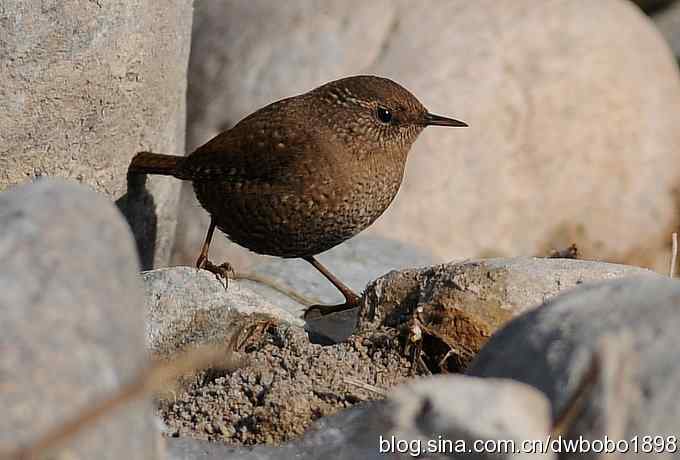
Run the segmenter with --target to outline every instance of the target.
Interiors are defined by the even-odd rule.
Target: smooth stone
[[[144,267],[167,264],[174,241],[180,185],[175,179],[152,177],[145,186],[126,187],[127,167],[133,155],[143,149],[178,154],[184,153],[186,83],[192,16],[192,2],[151,2],[140,0],[74,1],[41,2],[17,0],[3,0],[0,14],[3,18],[0,35],[3,51],[0,79],[3,86],[0,102],[0,190],[43,176],[59,176],[79,181],[117,201],[121,209],[132,222]]]
[[[300,326],[304,323],[300,317],[304,307],[288,298],[256,283],[245,282],[241,280],[230,280],[227,289],[212,273],[192,267],[173,267],[142,272],[141,276],[145,290],[146,332],[147,346],[154,354],[167,355],[196,342],[202,342],[212,337],[228,335],[234,315],[262,313],[292,324]]]
[[[594,356],[598,356],[598,371],[593,387],[585,393],[585,401],[569,430],[569,438],[600,439],[612,429],[618,433],[617,439],[631,440],[636,435],[673,436],[680,421],[680,369],[677,358],[680,323],[680,282],[663,277],[632,277],[584,285],[549,300],[540,307],[517,318],[495,334],[478,355],[468,371],[473,376],[513,379],[534,386],[549,398],[555,416],[562,413],[592,366]],[[672,451],[657,453],[656,458],[672,458]]]
[[[523,257],[510,258],[483,259],[449,263],[433,267],[392,272],[372,282],[367,289],[365,304],[360,314],[360,328],[384,323],[395,324],[402,316],[418,307],[425,309],[442,306],[461,310],[493,330],[509,319],[536,307],[546,300],[564,291],[587,282],[635,275],[659,277],[656,273],[643,268],[585,260]]]
[[[138,275],[139,266],[133,238],[125,221],[110,200],[84,186],[59,180],[42,179],[33,184],[14,187],[0,194],[0,365],[0,405],[3,415],[0,419],[0,450],[27,446],[38,437],[72,419],[95,402],[110,396],[138,375],[148,364],[144,343],[144,323],[142,291]],[[56,458],[91,459],[159,459],[159,435],[154,423],[153,411],[149,400],[142,399],[118,408],[96,421],[51,453]]]

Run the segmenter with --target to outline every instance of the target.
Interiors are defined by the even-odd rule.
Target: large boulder
[[[0,364],[0,405],[3,415],[0,419],[0,451],[25,446],[62,425],[100,400],[109,397],[135,378],[148,363],[144,343],[144,321],[142,293],[133,239],[126,224],[115,207],[103,196],[76,184],[42,180],[35,184],[0,193]],[[53,452],[54,458],[147,460],[159,458],[158,444],[160,439],[155,426],[150,400],[142,400],[110,412],[103,419],[88,423],[86,431],[67,439],[62,452]]]
[[[159,3],[140,0],[84,1],[45,2],[3,1],[0,23],[0,41],[3,50],[0,62],[0,189],[44,175],[67,177],[81,182],[119,202],[121,209],[130,217],[145,267],[167,263],[174,239],[179,183],[167,178],[151,178],[146,186],[127,191],[126,174],[129,161],[136,152],[144,149],[177,154],[184,153],[186,75],[192,17],[192,2],[177,0]]]
[[[543,392],[551,402],[554,417],[572,422],[565,426],[569,438],[576,439],[581,435],[588,440],[601,439],[613,430],[618,432],[618,439],[629,440],[631,450],[627,455],[637,458],[633,448],[633,438],[638,435],[638,454],[652,447],[658,458],[673,458],[677,448],[667,442],[675,438],[680,421],[680,367],[677,360],[680,296],[680,282],[662,277],[635,277],[585,285],[550,300],[540,307],[517,318],[495,334],[480,352],[468,371],[471,376],[510,378],[533,386]],[[573,395],[581,393],[581,403]],[[571,411],[572,417],[560,416]],[[643,436],[651,436],[646,443]]]
[[[198,8],[190,73],[189,148],[193,148],[256,109],[276,99],[307,90],[329,80],[350,74],[369,73],[384,75],[405,84],[431,111],[455,116],[471,124],[467,130],[426,129],[410,155],[403,187],[392,208],[368,231],[430,249],[439,259],[539,254],[576,242],[585,257],[667,270],[669,234],[677,224],[679,175],[673,167],[680,147],[680,78],[669,47],[636,5],[624,0],[561,0],[539,5],[534,0],[496,1],[432,0],[427,7],[407,0],[374,3],[346,2],[321,6],[309,2],[292,5],[263,1],[206,2]],[[187,223],[203,222],[189,243],[186,227],[181,233],[180,247],[189,246],[194,260],[208,224],[195,204]]]
[[[475,260],[432,267],[391,272],[371,283],[365,293],[364,304],[359,313],[359,330],[371,330],[383,325],[394,327],[407,323],[413,339],[422,334],[422,348],[430,369],[457,372],[465,368],[493,333],[513,318],[536,307],[549,298],[588,282],[634,275],[660,277],[654,272],[640,268],[592,261],[519,257],[520,258]]]
[[[588,282],[632,276],[660,276],[652,271],[636,267],[584,260],[522,257],[471,260],[430,267],[390,272],[370,283],[365,292],[365,301],[360,316],[362,328],[379,326],[385,324],[394,325],[396,319],[415,309],[448,308],[464,311],[477,321],[484,325],[483,329],[491,332],[509,319],[536,307],[546,300],[564,291]]]

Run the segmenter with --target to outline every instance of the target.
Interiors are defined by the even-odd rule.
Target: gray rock
[[[427,378],[397,389],[391,397],[381,417],[388,417],[386,438],[400,440],[420,440],[423,449],[429,440],[447,440],[451,442],[447,458],[459,458],[455,449],[461,445],[471,449],[474,442],[512,440],[519,450],[523,440],[544,439],[549,431],[551,417],[549,403],[541,393],[530,387],[516,382],[490,379],[476,379],[458,375]],[[473,458],[533,458],[540,455],[526,453],[520,454],[497,452],[482,452]],[[551,453],[541,458],[555,458]],[[422,449],[413,452],[423,455]],[[403,457],[407,457],[410,452],[406,452]]]
[[[254,264],[247,270],[258,279],[266,280],[289,292],[297,294],[300,298],[294,299],[267,284],[247,279],[231,280],[227,292],[212,274],[187,267],[153,270],[143,274],[147,291],[147,308],[160,323],[153,319],[150,324],[162,324],[161,329],[176,322],[178,317],[184,317],[183,324],[196,314],[211,311],[219,315],[226,314],[225,308],[234,308],[243,313],[261,312],[271,314],[293,324],[302,325],[301,316],[307,306],[316,303],[337,303],[344,300],[337,290],[317,271],[305,261],[253,255]],[[405,265],[430,265],[434,260],[426,252],[399,242],[389,241],[382,238],[360,236],[321,255],[318,259],[357,292],[361,292],[368,282],[392,269]],[[356,323],[356,309],[346,314],[333,315],[306,323],[308,328],[313,333],[315,341],[338,342],[350,335]],[[149,335],[151,343],[157,343],[153,325]],[[211,246],[211,259],[218,261],[212,254],[217,242]],[[211,324],[220,324],[214,318]],[[244,269],[237,266],[239,273]]]
[[[549,429],[550,421],[549,404],[541,393],[528,386],[513,382],[488,379],[477,379],[461,376],[438,376],[399,387],[387,401],[358,406],[330,417],[322,418],[302,439],[278,447],[264,446],[234,449],[187,439],[167,439],[169,459],[174,460],[246,459],[253,460],[292,458],[303,460],[327,459],[338,460],[361,458],[366,460],[385,458],[387,454],[381,451],[380,437],[383,437],[382,449],[388,449],[392,440],[420,441],[423,448],[429,439],[442,439],[457,442],[464,441],[469,448],[474,440],[512,440],[518,444],[524,439],[544,439]],[[528,458],[528,455],[516,455],[480,454],[477,458]],[[389,458],[413,458],[408,451]],[[452,454],[442,458],[459,458]],[[549,454],[541,458],[554,458]]]
[[[211,273],[191,267],[174,267],[143,272],[142,277],[145,289],[146,333],[148,347],[153,353],[163,355],[170,354],[192,343],[209,341],[212,337],[223,337],[231,332],[230,326],[237,314],[264,313],[296,325],[302,325],[301,315],[303,306],[275,291],[259,284],[240,280],[230,280],[227,291],[221,282]]]
[[[512,317],[529,310],[561,292],[586,282],[635,275],[658,277],[656,273],[642,268],[584,260],[518,257],[506,259],[483,259],[451,263],[428,268],[393,272],[372,282],[366,290],[366,304],[361,313],[361,325],[388,323],[393,324],[407,311],[419,306],[425,308],[442,305],[465,310],[470,315],[487,324],[494,329]]]
[[[340,343],[355,333],[358,320],[358,316],[360,307],[350,309],[330,314],[316,318],[305,319],[305,325],[306,329],[309,333],[310,340],[316,343],[325,344]]]
[[[255,460],[271,458],[278,458],[265,454],[259,455],[252,453],[247,449],[227,447],[221,444],[189,438],[167,438],[164,440],[165,446],[166,460],[251,460]],[[273,451],[276,449],[270,448],[264,448],[268,452]],[[253,450],[257,450],[262,449],[257,447]]]
[[[190,84],[193,106],[189,115],[190,147],[195,147],[250,112],[274,100],[307,90],[327,80],[351,74],[372,73],[394,78],[415,93],[432,111],[465,119],[471,128],[459,130],[428,129],[416,144],[409,159],[404,186],[394,204],[369,232],[429,249],[440,260],[544,253],[576,242],[585,257],[667,270],[668,236],[675,225],[677,176],[671,167],[680,148],[680,80],[671,52],[651,23],[633,3],[621,0],[559,0],[537,6],[535,0],[504,1],[431,0],[427,8],[408,0],[369,3],[354,1],[321,6],[311,1],[292,5],[262,0],[254,2],[204,2],[197,11]],[[192,261],[208,227],[204,219],[199,234],[178,247],[190,247]],[[186,222],[196,222],[197,205]],[[611,206],[625,196],[626,206]]]
[[[179,154],[184,151],[186,77],[192,16],[192,2],[174,0],[160,3],[137,0],[79,1],[39,2],[4,0],[0,8],[2,55],[0,102],[0,189],[44,175],[67,177],[84,183],[116,200],[133,225],[145,267],[167,263],[174,238],[179,187],[179,182],[166,178],[151,178],[146,188],[139,186],[126,190],[126,172],[131,156],[143,149]]]
[[[534,386],[548,396],[555,414],[561,414],[591,366],[593,353],[599,350],[601,341],[626,338],[630,345],[613,347],[613,351],[623,355],[619,361],[636,363],[636,372],[627,372],[624,380],[635,387],[622,392],[616,389],[623,377],[615,373],[613,379],[601,370],[599,378],[610,387],[601,383],[587,395],[585,406],[570,431],[570,437],[582,435],[588,439],[601,438],[603,421],[618,424],[622,432],[620,438],[629,440],[636,435],[670,436],[675,434],[680,423],[680,368],[677,361],[680,291],[680,282],[662,277],[633,277],[582,286],[550,300],[540,307],[516,319],[495,334],[479,354],[469,370],[470,375],[489,377],[511,378]],[[620,414],[610,418],[606,413],[614,409]],[[615,398],[616,391],[633,396]],[[599,367],[610,367],[606,359]],[[660,452],[655,458],[663,458]]]
[[[581,260],[534,258],[522,258],[477,260],[446,264],[425,269],[394,272],[369,284],[358,320],[359,330],[372,330],[383,324],[392,327],[408,327],[411,339],[421,344],[421,349],[429,362],[428,367],[432,372],[462,372],[493,333],[514,317],[539,305],[548,298],[584,282],[636,274],[659,276],[649,270],[633,267]]]
[[[91,406],[92,402],[110,395],[137,375],[147,362],[144,348],[142,294],[133,239],[126,224],[114,206],[106,198],[79,185],[50,180],[42,180],[34,184],[13,188],[0,194],[0,339],[0,407],[4,408],[0,422],[0,447],[9,448],[25,445]],[[86,432],[69,441],[61,454],[76,459],[156,459],[158,438],[149,402],[139,401],[116,411],[89,427]]]

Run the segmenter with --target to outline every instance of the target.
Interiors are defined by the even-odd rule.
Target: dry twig
[[[374,393],[384,397],[387,395],[387,391],[379,387],[362,382],[357,379],[350,377],[345,377],[343,381],[348,384],[355,386]]]
[[[317,300],[309,298],[285,286],[271,278],[252,273],[238,272],[233,274],[232,279],[238,279],[251,281],[263,284],[283,294],[306,307],[321,303]]]
[[[677,264],[678,244],[678,235],[675,231],[672,235],[672,247],[671,260],[669,274],[670,278],[674,278],[676,273]]]

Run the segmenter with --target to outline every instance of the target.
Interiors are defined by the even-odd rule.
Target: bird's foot
[[[228,287],[230,275],[231,277],[235,273],[232,266],[227,262],[217,265],[213,263],[205,257],[199,257],[199,258],[196,264],[197,269],[203,269],[208,271],[214,274],[218,280],[224,285],[225,291]]]
[[[338,305],[312,305],[306,309],[303,315],[303,319],[307,321],[317,319],[330,314],[349,310],[360,306],[361,298],[355,295],[346,298],[346,302]]]

